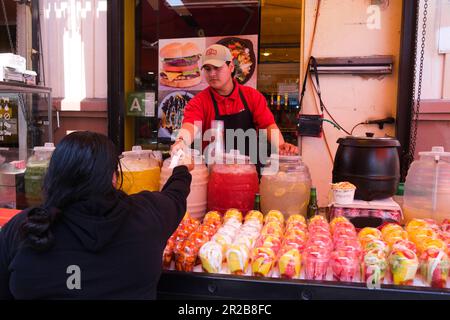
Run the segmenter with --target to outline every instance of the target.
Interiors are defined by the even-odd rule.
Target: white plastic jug
[[[193,170],[190,172],[192,176],[192,180],[190,188],[190,193],[187,199],[187,212],[193,217],[201,220],[206,213],[207,205],[207,196],[208,174],[208,170],[203,160],[202,156],[192,150],[189,150],[188,154],[192,154],[189,152],[193,152],[195,165]],[[173,170],[169,167],[172,160],[172,157],[165,160],[161,169],[160,182],[160,190],[161,190],[171,175]]]
[[[412,163],[408,171],[405,183],[403,210],[406,223],[413,218],[426,218],[433,219],[440,223],[445,219],[450,219],[450,152],[445,152],[443,147],[433,147],[430,152],[419,152],[420,158]]]

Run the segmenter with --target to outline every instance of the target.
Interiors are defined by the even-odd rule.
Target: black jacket
[[[186,199],[190,191],[191,176],[185,166],[176,167],[161,192],[143,192],[129,196],[119,191],[109,197],[102,199],[89,199],[74,204],[64,210],[61,217],[52,227],[55,239],[54,246],[47,251],[41,253],[22,245],[20,237],[20,228],[26,217],[28,210],[21,212],[8,222],[0,232],[0,299],[155,299],[157,285],[162,269],[162,254],[167,240],[177,227],[186,210]]]

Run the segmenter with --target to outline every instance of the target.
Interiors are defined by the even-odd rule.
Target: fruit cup
[[[286,222],[286,226],[288,226],[292,224],[299,224],[307,226],[306,225],[306,221],[304,217],[304,216],[298,214],[294,214],[290,216],[289,217]]]
[[[432,287],[437,288],[444,288],[446,287],[449,270],[449,259],[447,255],[444,250],[438,249],[433,247],[425,250],[420,257],[420,271],[423,278],[426,283]]]
[[[412,250],[405,248],[397,248],[392,249],[389,259],[390,268],[393,276],[393,280],[394,284],[399,285],[411,285],[416,275],[418,267],[418,259],[416,255]]]
[[[235,208],[227,210],[224,216],[224,223],[226,223],[229,219],[234,218],[241,222],[242,222],[243,219],[242,212],[237,209],[233,209]]]
[[[219,212],[215,211],[211,211],[207,213],[206,213],[203,220],[203,224],[212,224],[220,227],[222,218]]]
[[[362,253],[362,249],[360,244],[358,240],[356,238],[354,239],[341,239],[336,241],[335,244],[335,250],[338,251],[343,251],[350,252],[354,254],[359,258],[361,257]]]
[[[286,247],[281,250],[282,254],[280,256],[278,260],[279,273],[282,278],[287,278],[289,279],[298,278],[300,274],[301,264],[301,256],[297,248],[290,247]]]
[[[386,255],[384,250],[375,249],[369,251],[364,254],[361,265],[361,280],[365,282],[369,286],[379,286],[383,282],[387,268],[387,262]]]
[[[249,253],[248,249],[245,245],[239,244],[234,244],[229,246],[226,253],[226,257],[229,270],[231,274],[241,275],[245,273],[248,265],[249,257]]]
[[[372,240],[370,241],[361,241],[362,246],[363,248],[363,252],[365,253],[374,250],[380,250],[384,252],[386,254],[388,254],[390,249],[389,248],[385,242],[381,240]]]
[[[445,232],[450,232],[450,219],[446,219],[442,222],[441,226],[441,230]]]
[[[275,254],[273,250],[269,247],[258,247],[253,249],[252,254],[252,265],[251,263],[252,271],[253,276],[260,276],[267,277],[275,262]]]
[[[358,273],[359,271],[359,261],[358,257],[354,252],[348,251],[339,250],[331,253],[330,259],[330,263],[333,273],[333,279],[337,281],[352,282]]]
[[[257,240],[255,244],[255,247],[268,247],[272,249],[275,254],[278,252],[281,247],[281,242],[280,238],[275,236],[269,235],[261,235]]]
[[[271,221],[276,221],[283,225],[284,221],[284,217],[282,213],[280,211],[276,210],[270,210],[266,215],[264,218],[264,223],[267,223]]]
[[[413,251],[413,252],[417,254],[417,248],[415,244],[412,241],[401,239],[396,241],[395,241],[392,246],[393,249],[398,248],[406,248]]]
[[[329,251],[326,249],[316,245],[313,245],[306,248],[304,252],[303,257],[304,266],[305,274],[305,278],[309,280],[326,280],[327,271],[329,263]]]
[[[199,254],[201,261],[203,269],[204,270],[209,273],[219,273],[221,270],[223,258],[222,247],[221,245],[213,241],[209,241],[203,245],[200,249]]]
[[[330,253],[333,249],[334,247],[333,242],[329,236],[328,235],[320,234],[310,234],[306,247],[311,246],[318,246]]]
[[[333,238],[334,242],[335,242],[342,239],[351,239],[349,240],[355,239],[357,242],[357,235],[354,229],[352,230],[351,228],[345,227],[339,227],[337,228],[336,228],[334,233],[333,234]]]
[[[347,225],[348,224],[352,225],[351,223],[346,217],[340,216],[335,218],[330,222],[330,226],[331,232],[333,232],[336,226],[339,225],[343,224]]]
[[[259,223],[263,223],[263,215],[260,211],[256,210],[250,210],[245,217],[245,220],[246,222],[252,219],[256,219],[257,220],[261,222]]]

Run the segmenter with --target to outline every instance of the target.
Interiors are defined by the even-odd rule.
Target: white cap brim
[[[212,65],[216,67],[222,67],[226,62],[226,61],[218,59],[208,59],[210,60],[205,60],[202,65],[202,69],[205,65]]]

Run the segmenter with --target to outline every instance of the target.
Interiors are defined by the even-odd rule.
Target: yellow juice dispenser
[[[299,214],[306,216],[307,207],[310,195],[311,181],[310,173],[308,167],[301,160],[301,156],[272,156],[267,166],[263,169],[260,186],[261,209],[264,214],[271,210],[278,210],[284,214],[286,218],[294,214]]]
[[[144,191],[159,191],[160,175],[160,158],[151,150],[143,150],[141,146],[133,146],[131,151],[126,151],[122,153],[122,159],[120,160],[122,169],[123,181],[121,181],[119,176],[118,186],[127,194],[132,194]]]

